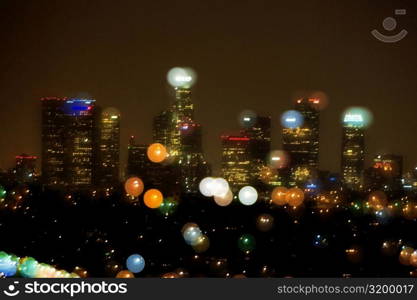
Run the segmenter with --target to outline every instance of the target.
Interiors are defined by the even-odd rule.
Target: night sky
[[[404,154],[407,169],[417,164],[417,1],[381,0],[344,1],[278,0],[169,1],[25,0],[0,0],[0,111],[1,127],[0,168],[12,167],[15,154],[25,153],[40,155],[40,96],[89,96],[95,98],[102,107],[117,107],[122,113],[122,165],[125,165],[128,135],[136,135],[139,142],[151,143],[152,117],[167,107],[172,100],[172,91],[166,82],[166,72],[173,66],[190,66],[198,72],[198,81],[193,90],[197,122],[201,122],[204,130],[204,147],[208,161],[218,169],[221,156],[219,136],[223,133],[234,132],[239,128],[238,115],[242,110],[249,109],[271,116],[273,121],[273,144],[278,150],[281,146],[279,117],[283,111],[292,107],[292,97],[301,90],[319,90],[328,94],[329,104],[321,119],[321,168],[339,171],[341,134],[340,115],[346,107],[356,105],[366,106],[374,113],[374,121],[366,136],[368,159],[378,151]],[[394,34],[404,28],[410,32],[405,39],[395,44],[387,44],[376,40],[370,33],[373,28],[388,35],[382,26],[382,20],[391,15],[399,22]],[[395,8],[407,9],[407,16],[394,16]]]

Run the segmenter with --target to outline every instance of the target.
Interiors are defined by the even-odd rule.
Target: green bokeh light
[[[246,252],[250,252],[254,250],[256,245],[256,242],[254,236],[250,234],[244,234],[239,238],[238,243],[238,247],[241,251]]]

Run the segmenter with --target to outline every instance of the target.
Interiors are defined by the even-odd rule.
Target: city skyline
[[[12,31],[24,41],[34,34],[51,43],[47,48],[27,44],[24,49],[10,38],[10,25],[4,24],[1,35],[5,37],[6,54],[3,58],[13,63],[4,68],[0,82],[0,97],[7,100],[0,114],[1,119],[8,124],[8,130],[2,130],[3,139],[13,141],[0,148],[0,168],[12,167],[14,156],[19,153],[40,154],[39,130],[38,99],[45,96],[69,96],[86,95],[98,100],[104,107],[115,106],[120,110],[122,117],[121,139],[122,163],[126,162],[128,138],[134,134],[141,143],[152,143],[152,118],[167,106],[173,98],[165,78],[166,72],[174,65],[192,66],[200,76],[193,91],[197,118],[204,128],[203,141],[207,161],[213,164],[215,171],[220,172],[221,141],[217,138],[230,128],[231,135],[239,130],[238,116],[240,112],[250,108],[261,115],[272,115],[273,148],[282,149],[279,119],[281,113],[292,106],[293,95],[301,89],[326,92],[329,100],[328,107],[322,112],[320,168],[338,171],[340,164],[340,145],[331,142],[342,135],[341,115],[345,107],[359,105],[368,107],[374,113],[374,122],[368,130],[366,161],[368,165],[375,153],[400,153],[404,155],[405,170],[412,168],[417,160],[417,146],[408,142],[412,139],[417,122],[414,117],[415,103],[416,60],[412,52],[416,41],[412,34],[416,23],[411,17],[403,17],[401,25],[410,30],[410,36],[396,45],[387,45],[374,40],[367,30],[380,26],[380,21],[392,11],[395,2],[375,5],[349,3],[343,7],[343,15],[359,18],[364,22],[360,24],[340,19],[342,10],[333,6],[317,5],[304,3],[282,4],[279,10],[273,3],[268,13],[262,5],[255,9],[251,2],[236,8],[241,15],[254,17],[251,29],[241,19],[227,14],[233,9],[227,5],[225,11],[219,12],[208,5],[209,16],[218,16],[219,24],[208,25],[198,20],[203,4],[198,5],[190,21],[203,33],[212,32],[224,38],[215,43],[205,44],[201,34],[193,31],[186,32],[178,39],[174,28],[161,35],[154,34],[176,21],[175,14],[178,10],[193,10],[185,4],[172,7],[174,13],[159,24],[162,16],[145,17],[133,2],[111,12],[107,6],[99,6],[97,13],[94,5],[84,4],[80,15],[88,14],[89,18],[79,20],[78,25],[69,28],[62,24],[64,31],[57,40],[48,18],[30,28],[9,18],[20,12],[29,20],[41,15],[44,4],[35,5],[29,1],[27,11],[20,11],[10,2],[4,1],[4,8],[9,17],[1,21],[16,25]],[[126,27],[115,22],[115,29],[99,35],[97,26],[85,22],[90,20],[101,26],[111,14],[116,20],[128,16],[132,36],[124,34],[117,39],[117,32],[129,32]],[[312,21],[315,15],[337,20],[338,27],[329,27],[325,21],[313,28],[294,22],[299,19]],[[72,16],[74,5],[66,3],[56,11],[55,18]],[[64,45],[75,38],[87,46],[75,49],[73,54]],[[249,40],[262,47],[262,53],[253,47],[248,51],[237,51]],[[175,38],[175,44],[183,45],[188,51],[169,51],[168,44]],[[151,20],[157,26],[145,33],[140,26]],[[225,26],[228,19],[236,21],[242,28]],[[415,4],[405,0],[405,7],[411,9]],[[86,47],[94,47],[94,55],[89,54]],[[87,65],[88,69],[80,71],[77,65]],[[115,64],[109,60],[114,54],[117,59]],[[224,46],[225,52],[214,51]],[[33,55],[39,56],[40,60],[32,60]],[[185,27],[185,22],[180,22],[178,26]],[[142,46],[141,40],[149,42]],[[193,49],[187,47],[192,41]],[[114,38],[121,43],[112,42]]]
[[[128,160],[125,169],[120,167],[120,112],[115,108],[104,108],[94,99],[46,97],[40,99],[42,110],[42,129],[41,133],[42,147],[40,178],[35,168],[37,157],[24,154],[16,156],[15,169],[9,169],[9,179],[19,182],[38,182],[49,188],[63,188],[87,190],[99,188],[108,191],[117,187],[123,181],[138,177],[143,178],[147,185],[175,195],[198,195],[201,185],[210,176],[218,176],[204,157],[204,149],[202,143],[202,125],[195,120],[192,88],[197,78],[197,73],[190,67],[172,67],[167,74],[167,80],[175,93],[174,103],[153,118],[153,144],[137,143],[134,136],[130,137],[128,147]],[[294,108],[281,113],[283,151],[271,148],[271,117],[259,115],[249,110],[242,112],[239,117],[241,128],[239,135],[222,135],[221,175],[226,185],[230,183],[230,191],[235,192],[250,185],[260,190],[262,194],[274,188],[301,188],[308,192],[338,183],[340,188],[358,192],[371,191],[375,188],[393,193],[416,189],[416,167],[403,173],[403,155],[396,153],[375,153],[370,167],[365,164],[366,142],[366,131],[373,121],[373,114],[366,107],[350,107],[345,110],[342,120],[343,132],[340,140],[342,149],[340,171],[333,173],[319,168],[320,138],[320,117],[327,104],[327,97],[323,93],[307,94],[294,101]]]
[[[316,169],[323,170],[320,166],[317,154],[319,156],[321,151],[325,151],[325,149],[320,149],[319,146],[322,142],[319,137],[321,132],[320,122],[319,120],[323,110],[327,104],[327,95],[321,92],[318,95],[316,91],[315,93],[307,93],[304,95],[310,95],[310,97],[314,96],[314,98],[310,98],[306,96],[297,100],[293,101],[292,106],[288,107],[288,111],[294,108],[295,110],[300,112],[303,117],[303,124],[299,127],[304,128],[311,128],[308,126],[314,126],[314,132],[311,140],[314,151],[308,150],[308,157],[312,157],[312,169]],[[120,125],[123,124],[123,118],[116,107],[110,107],[104,108],[98,103],[96,115],[103,115],[99,119],[98,123],[111,122],[111,115],[117,115],[117,138],[106,142],[108,145],[101,145],[98,147],[116,147],[117,155],[115,156],[119,157],[119,151],[122,152],[129,147],[132,137],[136,137],[131,134],[127,143],[120,142],[118,138],[120,135]],[[148,145],[154,142],[160,142],[164,144],[164,140],[168,142],[164,145],[174,144],[177,139],[179,141],[180,135],[176,139],[174,133],[164,132],[155,122],[165,114],[169,124],[173,122],[172,118],[172,109],[175,109],[175,100],[173,104],[171,102],[172,108],[162,110],[161,112],[153,117],[153,127],[152,133],[153,137],[149,143],[145,143],[139,140],[139,144],[144,145]],[[239,126],[238,130],[230,130],[224,129],[223,134],[219,137],[222,142],[227,135],[231,136],[240,134],[240,136],[250,136],[251,134],[249,129],[253,130],[245,124],[245,114],[251,116],[253,120],[260,119],[258,120],[268,119],[268,133],[270,130],[271,126],[270,122],[272,117],[264,117],[251,110],[246,110],[241,112],[239,116],[240,120],[238,120]],[[280,123],[280,127],[282,131],[281,141],[279,141],[280,147],[276,147],[270,146],[278,143],[277,142],[276,137],[271,137],[267,147],[271,151],[283,150],[294,159],[300,162],[303,162],[302,157],[298,157],[296,153],[298,151],[302,151],[299,153],[303,153],[303,148],[301,148],[291,155],[293,148],[288,148],[288,137],[285,136],[289,134],[291,135],[295,133],[295,129],[287,128]],[[371,166],[373,159],[376,155],[389,155],[389,152],[383,152],[369,153],[366,142],[369,138],[363,137],[368,135],[368,126],[373,122],[373,117],[369,116],[369,123],[364,126],[359,125],[360,131],[361,129],[362,139],[364,139],[362,147],[365,153],[369,158],[369,162],[365,162],[361,157],[362,162],[359,164],[363,164],[358,168],[363,170],[367,167]],[[172,88],[176,94],[177,101],[182,99],[182,94],[186,92],[184,99],[190,103],[191,114],[190,117],[184,116],[184,119],[188,120],[188,123],[198,127],[199,140],[202,138],[201,133],[202,131],[199,123],[194,123],[193,117],[194,113],[194,106],[193,99],[191,99],[191,93],[192,87],[184,89]],[[40,99],[42,103],[49,102],[44,100],[49,100],[61,102],[83,102],[83,106],[85,101],[94,103],[93,105],[97,103],[95,99],[86,99],[66,97],[44,97]],[[339,141],[341,145],[341,149],[345,149],[344,140],[345,130],[353,125],[346,121],[346,115],[344,120],[341,118],[340,126],[342,130]],[[129,168],[128,163],[128,159],[126,156],[126,159],[120,158],[116,161],[121,165],[117,165],[117,169],[121,169],[115,173],[117,174],[124,175],[124,170]],[[339,173],[343,176],[344,172],[343,163],[343,154],[342,155],[339,169],[333,170],[327,170],[330,171]],[[253,145],[261,148],[255,150],[263,153],[261,156],[266,160],[267,153],[264,153],[267,150],[262,150],[262,145]],[[221,175],[224,171],[218,170],[222,165],[216,167],[215,175]],[[417,162],[409,169],[405,168],[404,172],[412,171]],[[173,127],[181,126],[183,122],[176,121],[173,123],[179,123]],[[323,97],[324,104],[320,104],[320,97]],[[44,155],[35,154],[40,157],[42,162]],[[310,121],[310,114],[312,114],[314,121]],[[171,130],[170,125],[165,129]],[[219,156],[222,161],[221,154],[221,148]],[[71,109],[67,104],[66,109]],[[64,105],[64,113],[68,114],[65,110],[65,106]],[[104,171],[97,169],[99,173]],[[200,142],[197,143],[197,148],[202,146],[198,146]],[[204,151],[204,148],[197,151]],[[358,124],[353,124],[356,128]],[[176,157],[176,154],[170,154]],[[316,104],[312,102],[316,100]],[[188,109],[186,105],[184,109]],[[173,138],[173,142],[169,141]],[[193,142],[193,140],[189,140],[189,142]],[[395,153],[399,155],[403,153]],[[120,177],[122,181],[124,177]],[[295,137],[296,140],[300,138]],[[344,153],[346,151],[340,150]],[[282,112],[283,115],[286,112]],[[174,149],[175,147],[169,147]],[[177,152],[179,150],[173,150]],[[125,174],[127,177],[129,174]],[[111,136],[107,138],[108,140]],[[264,161],[265,166],[266,161]],[[345,110],[345,112],[349,110]],[[172,149],[170,149],[171,153]]]

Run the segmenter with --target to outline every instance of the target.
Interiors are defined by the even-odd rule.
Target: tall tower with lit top
[[[191,68],[181,68],[177,67],[172,69],[168,72],[167,79],[169,84],[175,88],[175,98],[171,110],[170,134],[169,135],[170,140],[168,144],[168,147],[171,157],[179,157],[182,151],[181,138],[181,124],[190,120],[193,121],[194,117],[194,107],[191,96],[192,95],[191,88],[196,80],[196,74]]]
[[[343,119],[342,153],[341,158],[342,179],[344,184],[349,188],[353,190],[359,190],[362,183],[364,169],[365,149],[365,116],[360,112],[351,111],[344,114]]]
[[[201,143],[201,125],[194,121],[194,108],[191,89],[196,80],[196,74],[192,69],[176,67],[169,71],[167,77],[168,83],[175,89],[175,97],[174,102],[169,110],[164,111],[154,118],[154,141],[162,143],[168,148],[170,159],[178,168],[180,176],[180,183],[184,192],[189,193],[194,193],[198,192],[198,184],[201,179],[209,173],[209,167],[204,158]]]

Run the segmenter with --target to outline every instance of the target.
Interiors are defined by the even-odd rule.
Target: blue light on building
[[[95,100],[87,99],[72,99],[66,101],[63,108],[65,114],[68,115],[75,116],[90,115],[90,112],[94,106]]]

